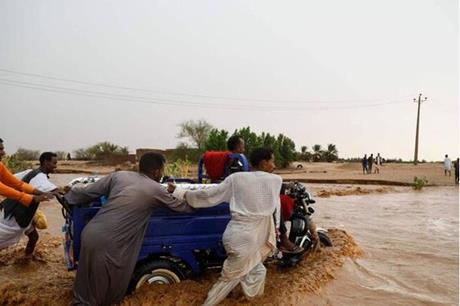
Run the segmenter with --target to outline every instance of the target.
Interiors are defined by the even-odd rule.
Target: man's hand
[[[308,225],[310,234],[311,234],[312,243],[313,243],[312,249],[312,253],[319,251],[320,247],[320,240],[317,231],[316,224],[310,218]]]
[[[57,188],[54,192],[53,190],[53,194],[58,195],[63,195],[67,193],[71,190],[71,186],[66,185],[66,186],[61,187]]]
[[[46,194],[38,189],[34,189],[33,193],[31,194],[36,195],[43,195]]]
[[[52,199],[53,198],[53,194],[51,193],[43,193],[40,195],[35,195],[33,196],[33,200],[38,203],[45,201],[48,201]]]
[[[169,193],[173,193],[175,190],[176,189],[176,185],[174,183],[168,182],[168,185],[167,190]]]
[[[313,235],[312,233],[312,247],[311,252],[314,253],[318,252],[320,249],[320,240],[318,235],[315,231]]]

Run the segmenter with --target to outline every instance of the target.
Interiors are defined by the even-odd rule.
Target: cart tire
[[[129,286],[128,293],[130,293],[136,290],[145,284],[164,284],[168,285],[178,283],[186,277],[179,267],[172,262],[164,259],[152,259],[138,265],[135,269]]]

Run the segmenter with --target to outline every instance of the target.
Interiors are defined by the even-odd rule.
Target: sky
[[[42,1],[2,0],[0,4],[0,135],[8,152],[13,153],[20,147],[31,149],[70,151],[106,140],[129,148],[132,153],[136,148],[173,148],[182,140],[177,138],[180,122],[204,119],[217,128],[231,131],[248,125],[256,132],[283,133],[294,141],[299,149],[304,146],[335,144],[343,158],[378,152],[384,157],[411,160],[414,154],[417,106],[413,101],[421,93],[428,98],[421,106],[419,160],[442,160],[446,153],[455,158],[459,153],[459,47],[458,0],[422,0],[276,1],[171,1]]]

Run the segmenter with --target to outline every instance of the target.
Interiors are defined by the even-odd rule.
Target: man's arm
[[[68,203],[74,205],[87,203],[104,195],[108,195],[109,194],[112,182],[112,178],[114,174],[110,174],[100,179],[96,182],[85,186],[75,186],[64,196]]]
[[[182,199],[177,198],[170,193],[164,188],[161,186],[154,195],[155,202],[159,202],[167,207],[172,210],[180,212],[192,212],[195,210]]]
[[[19,191],[4,184],[0,182],[0,195],[5,197],[11,199],[18,201],[25,206],[29,206],[32,203],[33,197],[32,195]]]
[[[232,195],[232,176],[229,176],[221,183],[206,189],[198,190],[190,190],[184,191],[177,187],[174,191],[172,195],[180,199],[185,198],[186,202],[191,206],[195,208],[202,208],[215,206],[223,202],[230,202]]]
[[[37,192],[33,186],[22,181],[17,178],[8,170],[4,164],[0,162],[0,179],[3,184],[18,191],[21,191],[28,194],[38,194],[36,195],[42,194],[41,192],[37,193]]]
[[[51,199],[52,198],[51,194],[43,193],[33,195],[22,192],[12,188],[0,182],[0,195],[5,197],[11,199],[18,201],[20,203],[25,206],[30,206],[33,202],[34,201],[38,203],[43,201],[47,201]]]

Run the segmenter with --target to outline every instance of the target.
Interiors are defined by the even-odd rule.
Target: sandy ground
[[[0,305],[68,305],[72,297],[71,291],[75,273],[66,271],[62,255],[62,247],[60,239],[45,233],[41,238],[34,257],[30,259],[23,258],[24,241],[14,247],[0,251]],[[240,290],[236,290],[220,305],[278,305],[282,304],[295,305],[297,300],[304,300],[306,294],[318,292],[322,286],[334,278],[337,269],[341,267],[347,259],[354,259],[362,255],[362,251],[355,243],[352,237],[342,230],[330,229],[329,233],[334,245],[330,248],[324,248],[318,253],[307,256],[296,268],[284,269],[279,268],[272,263],[267,263],[268,273],[264,296],[250,301],[246,300]],[[172,286],[157,285],[153,286],[145,286],[132,295],[125,298],[122,305],[200,305],[204,300],[209,289],[219,276],[218,272],[207,272],[198,278],[187,280]]]
[[[362,168],[360,163],[316,163],[294,162],[290,168],[276,170],[275,172],[279,174],[286,180],[298,180],[310,183],[336,183],[371,184],[382,185],[386,183],[391,182],[406,184],[411,184],[415,177],[426,178],[429,185],[454,185],[454,170],[450,177],[444,175],[443,165],[440,163],[421,163],[416,166],[412,164],[391,163],[382,165],[379,174],[374,173],[363,175]],[[91,163],[80,161],[63,161],[59,163],[59,169],[60,173],[76,173],[97,174],[101,175],[113,172],[117,167],[122,170],[133,166],[129,164],[116,166],[103,166]],[[191,178],[197,178],[196,166],[191,168],[188,176]],[[298,170],[294,167],[300,164],[304,167]]]
[[[454,170],[451,177],[444,175],[443,165],[440,163],[425,163],[416,165],[410,164],[391,163],[382,165],[379,174],[374,173],[363,175],[362,170],[361,163],[294,163],[294,165],[300,164],[304,165],[302,170],[278,170],[279,174],[286,180],[297,179],[315,180],[331,181],[337,180],[339,182],[348,180],[352,180],[356,183],[361,183],[365,184],[368,182],[378,181],[374,184],[383,184],[387,182],[413,183],[414,177],[425,178],[428,180],[428,184],[433,185],[454,185]]]

